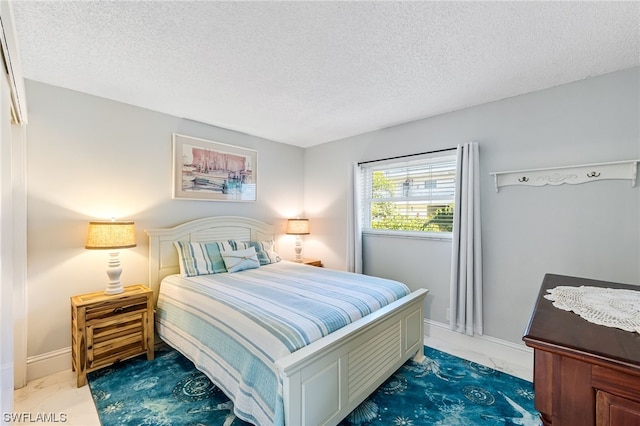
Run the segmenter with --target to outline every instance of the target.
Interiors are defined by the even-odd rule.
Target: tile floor
[[[88,385],[77,389],[76,384],[75,373],[70,370],[66,370],[49,376],[31,381],[23,388],[16,390],[14,394],[14,413],[31,413],[31,423],[53,425],[63,424],[77,426],[99,426],[100,424]],[[436,349],[464,358],[530,381],[532,380],[532,366],[518,365],[502,359],[490,358],[485,355],[460,347],[456,347],[429,337],[425,340],[425,344]],[[52,422],[34,422],[38,415],[48,415]]]

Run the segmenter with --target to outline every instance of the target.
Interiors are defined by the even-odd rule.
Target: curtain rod
[[[409,157],[428,154],[457,150],[457,146],[452,148],[448,148],[430,151],[412,154],[403,155],[394,157],[390,157],[376,160],[372,160],[360,162],[357,163],[359,167],[360,165],[370,163],[382,161],[391,160]]]

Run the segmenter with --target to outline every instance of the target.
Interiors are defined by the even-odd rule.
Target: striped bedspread
[[[410,293],[404,284],[390,280],[302,265],[284,261],[236,273],[226,273],[186,278],[178,275],[165,278],[161,284],[157,307],[157,329],[160,337],[187,357],[233,400],[235,414],[243,420],[259,425],[284,425],[282,382],[274,362],[296,350]]]

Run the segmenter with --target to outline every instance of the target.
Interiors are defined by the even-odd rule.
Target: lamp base
[[[301,263],[303,258],[302,257],[302,248],[303,250],[302,243],[302,239],[300,235],[296,235],[295,248],[294,247],[295,253],[295,262]]]
[[[120,281],[120,276],[122,272],[122,268],[120,266],[119,253],[118,251],[109,253],[110,258],[108,264],[109,267],[106,272],[109,278],[109,282],[107,287],[104,293],[108,295],[120,294],[125,291]]]
[[[117,286],[111,286],[111,284],[108,285],[106,290],[105,290],[104,294],[109,295],[119,294],[124,292],[124,288],[123,287],[119,282]]]

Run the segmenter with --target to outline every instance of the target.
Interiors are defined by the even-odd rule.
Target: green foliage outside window
[[[453,228],[453,223],[454,207],[453,203],[439,206],[435,205],[430,205],[427,211],[434,211],[424,216],[403,213],[398,207],[404,202],[383,201],[383,202],[371,202],[371,229],[407,231],[438,232],[452,232]],[[388,178],[381,172],[373,172],[372,193],[373,198],[390,198],[394,197],[394,182]]]
[[[423,230],[427,231],[436,232],[452,232],[453,230],[454,204],[452,203],[448,205],[438,209],[425,224]]]

